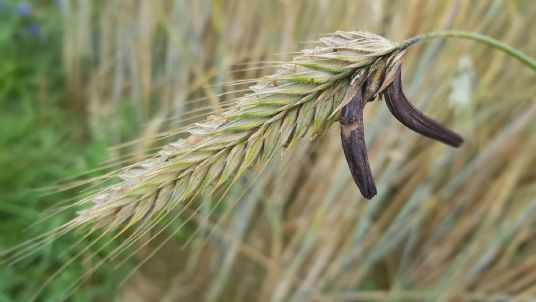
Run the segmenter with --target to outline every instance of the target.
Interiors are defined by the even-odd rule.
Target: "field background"
[[[352,181],[343,157],[336,124],[328,134],[259,171],[252,171],[237,184],[222,203],[201,202],[198,213],[192,209],[152,241],[142,240],[132,247],[133,258],[112,260],[97,268],[97,263],[122,242],[117,239],[96,255],[84,247],[93,240],[75,232],[39,249],[15,265],[0,264],[0,301],[27,301],[65,262],[75,260],[39,292],[38,301],[58,301],[76,285],[68,300],[73,301],[536,301],[536,75],[516,61],[496,51],[465,40],[434,41],[409,49],[403,64],[405,91],[415,105],[463,135],[467,142],[456,150],[422,137],[402,127],[379,101],[366,107],[367,141],[371,163],[380,194],[372,201],[364,201]],[[353,0],[216,0],[0,1],[0,251],[60,225],[73,216],[75,208],[40,221],[47,208],[78,196],[77,189],[43,195],[43,190],[87,171],[86,178],[143,158],[164,142],[175,139],[157,135],[196,121],[221,108],[221,102],[240,96],[250,83],[232,86],[219,84],[260,77],[274,71],[273,67],[323,34],[343,29],[376,32],[396,42],[432,30],[459,29],[484,33],[536,56],[536,0],[433,1]],[[94,267],[98,270],[81,283],[78,279]],[[113,147],[134,140],[134,144]]]

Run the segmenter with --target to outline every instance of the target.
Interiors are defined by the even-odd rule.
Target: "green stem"
[[[499,50],[516,59],[536,72],[536,60],[526,54],[511,46],[483,34],[452,30],[446,30],[444,31],[439,31],[428,33],[411,38],[402,42],[399,47],[401,49],[405,49],[414,44],[424,41],[441,38],[449,38],[451,37],[471,40],[485,44]]]

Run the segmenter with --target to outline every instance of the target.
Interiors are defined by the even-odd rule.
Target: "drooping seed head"
[[[120,180],[117,184],[111,185],[82,202],[86,206],[69,225],[76,226],[91,224],[110,230],[120,227],[127,228],[142,221],[147,221],[193,199],[203,191],[216,190],[233,183],[250,166],[265,162],[278,155],[286,148],[290,148],[299,140],[313,138],[339,119],[340,110],[350,101],[349,95],[357,82],[364,86],[364,100],[371,101],[390,85],[394,78],[393,71],[397,69],[405,50],[381,36],[363,32],[339,32],[322,36],[316,47],[302,51],[301,55],[281,67],[277,73],[266,77],[250,88],[252,92],[240,98],[229,110],[202,123],[192,125],[188,130],[191,136],[166,146],[154,157],[117,173],[113,177]]]

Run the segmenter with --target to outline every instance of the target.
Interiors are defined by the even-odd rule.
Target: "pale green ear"
[[[169,145],[148,161],[133,165],[112,176],[123,176],[122,181],[103,190],[116,193],[101,201],[99,193],[83,202],[88,207],[73,221],[80,226],[86,224],[103,226],[106,231],[134,228],[136,224],[152,221],[153,217],[161,217],[163,209],[167,211],[182,202],[188,204],[207,190],[228,189],[248,168],[256,165],[263,166],[273,157],[295,147],[302,140],[309,140],[322,133],[335,122],[346,101],[344,97],[352,93],[347,90],[367,82],[369,95],[374,98],[385,85],[384,75],[390,64],[397,64],[402,50],[397,49],[397,45],[378,35],[364,32],[338,32],[322,36],[316,47],[304,50],[291,61],[283,63],[275,74],[263,78],[250,88],[250,92],[240,98],[217,117],[213,117],[203,123],[194,124],[184,130],[192,135]],[[114,219],[115,213],[121,213],[121,219]]]

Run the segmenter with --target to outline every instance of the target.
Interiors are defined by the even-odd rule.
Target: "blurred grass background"
[[[380,193],[372,202],[362,200],[345,166],[336,125],[328,135],[265,168],[259,175],[254,170],[237,185],[213,214],[214,204],[204,203],[185,228],[175,232],[187,217],[182,218],[147,246],[142,245],[127,263],[106,264],[79,286],[69,299],[75,301],[531,301],[536,299],[536,172],[535,74],[515,61],[498,52],[472,42],[448,40],[419,45],[408,52],[403,66],[406,92],[415,105],[465,136],[464,147],[454,150],[416,135],[398,124],[381,103],[368,105],[366,115],[369,155]],[[73,216],[74,210],[61,213],[27,228],[49,208],[80,193],[74,190],[44,196],[34,188],[50,186],[62,180],[96,168],[106,160],[108,169],[141,159],[160,145],[157,134],[200,120],[221,106],[220,102],[239,96],[248,85],[216,85],[261,76],[274,71],[272,67],[325,32],[357,29],[379,33],[394,41],[441,28],[482,32],[536,56],[536,2],[529,0],[433,1],[219,0],[12,1],[0,1],[0,251],[60,225]],[[39,295],[39,301],[58,301],[78,278],[106,255],[106,250],[93,257],[83,248],[92,238],[75,245],[83,234],[72,233],[43,248],[15,266],[0,266],[0,301],[27,301],[48,277],[77,253],[83,253]],[[135,139],[141,140],[122,148],[110,148]],[[119,244],[120,240],[105,249],[109,252]],[[129,271],[133,275],[123,283]]]

